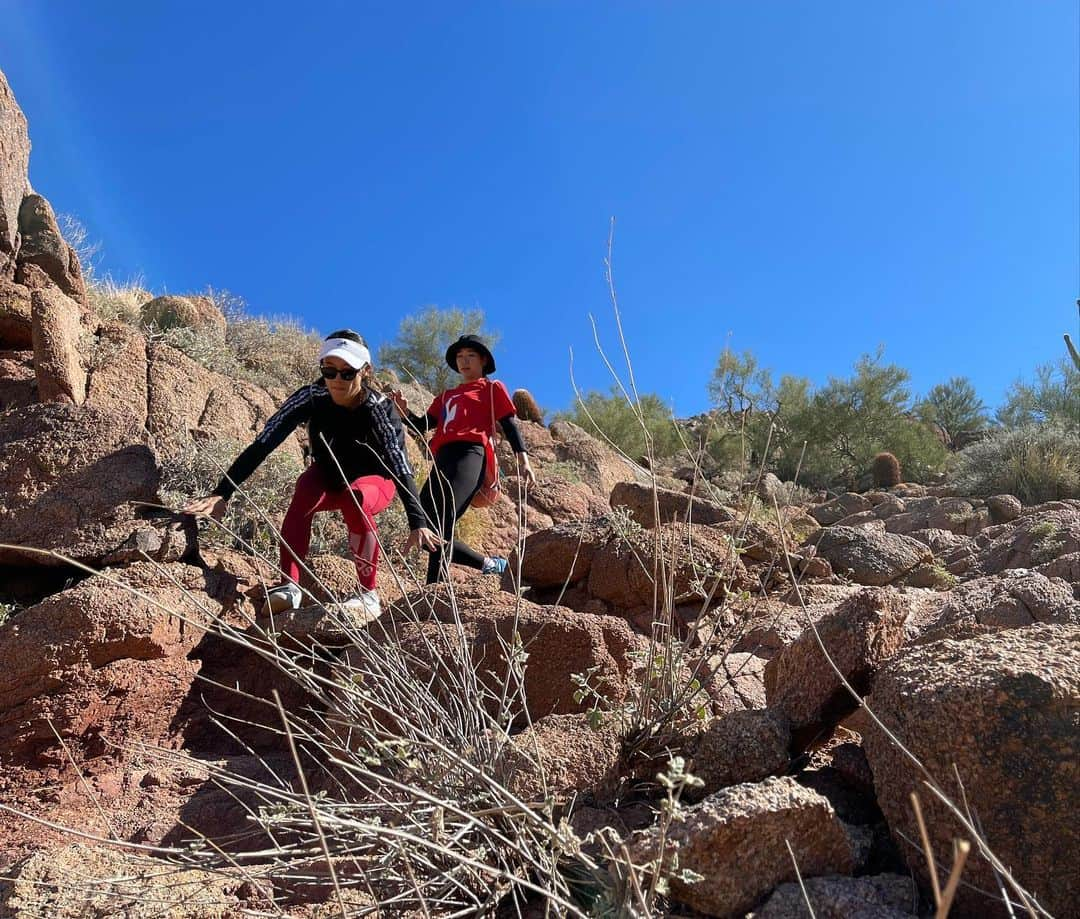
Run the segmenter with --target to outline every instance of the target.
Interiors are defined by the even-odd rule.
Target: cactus
[[[512,399],[519,419],[536,423],[543,424],[543,412],[530,392],[525,389],[518,389],[514,391]]]
[[[1064,336],[1064,340],[1070,356],[1077,371],[1080,371],[1080,354],[1071,339],[1070,335],[1067,332]],[[1080,309],[1080,300],[1077,300],[1077,305],[1079,311]]]
[[[891,452],[881,452],[874,457],[872,465],[872,474],[875,488],[888,488],[900,484],[902,480],[900,462]]]

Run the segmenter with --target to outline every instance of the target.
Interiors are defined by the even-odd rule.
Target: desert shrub
[[[953,477],[956,488],[961,492],[976,495],[1013,494],[1026,504],[1066,498],[1080,497],[1080,438],[1075,431],[1054,423],[997,431],[959,453]]]
[[[852,377],[831,379],[827,385],[782,410],[779,417],[777,474],[784,479],[794,478],[801,444],[805,442],[806,448],[798,481],[811,487],[856,487],[877,453],[886,449],[898,459],[909,481],[922,482],[944,467],[947,451],[932,428],[913,414],[906,370],[896,365],[883,363],[880,350],[875,356],[866,355],[857,361]]]
[[[1033,380],[1016,380],[1007,392],[1005,401],[997,413],[998,422],[1009,428],[1022,428],[1033,424],[1054,423],[1077,430],[1080,426],[1080,372],[1068,357],[1053,363],[1037,366]]]
[[[416,313],[404,317],[400,322],[396,339],[379,347],[378,362],[395,370],[402,380],[415,380],[436,394],[459,383],[458,374],[446,364],[445,355],[447,347],[463,334],[478,334],[494,350],[499,338],[498,333],[486,328],[483,310],[467,310],[429,306]]]
[[[889,452],[880,452],[873,458],[871,469],[874,486],[880,488],[889,488],[901,483],[902,477],[900,464],[896,456]]]
[[[608,439],[632,459],[639,460],[651,450],[653,456],[662,458],[674,455],[683,445],[680,429],[669,407],[656,394],[642,394],[637,407],[626,398],[618,387],[613,387],[609,394],[591,391],[579,396],[572,410],[560,413],[556,417],[571,421],[591,434]]]
[[[116,282],[110,277],[99,278],[91,278],[87,286],[88,302],[105,323],[116,322],[138,327],[141,307],[155,296],[143,286],[142,279],[134,279],[125,283]]]
[[[926,395],[914,408],[921,419],[938,425],[944,430],[950,441],[954,440],[960,433],[977,432],[986,428],[989,423],[986,406],[978,396],[970,380],[965,377],[953,377],[946,382],[933,386]]]

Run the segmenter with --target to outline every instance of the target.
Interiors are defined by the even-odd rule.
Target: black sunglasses
[[[340,377],[344,381],[350,381],[356,378],[359,372],[357,369],[338,369],[328,366],[320,366],[320,372],[323,378],[328,380],[332,380]]]

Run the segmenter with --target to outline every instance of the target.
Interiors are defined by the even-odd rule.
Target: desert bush
[[[122,283],[115,281],[110,277],[99,278],[91,278],[87,286],[88,302],[104,322],[117,322],[138,327],[141,307],[155,296],[144,287],[141,277]]]
[[[658,458],[674,455],[683,445],[682,435],[669,407],[656,394],[641,394],[640,406],[636,406],[624,396],[622,391],[616,386],[607,394],[591,391],[579,396],[572,410],[559,413],[556,417],[570,421],[592,434],[608,440],[636,462],[649,453]]]
[[[874,456],[871,467],[874,486],[878,488],[889,488],[901,483],[902,479],[901,466],[896,456],[889,452],[881,452]]]
[[[933,386],[922,400],[915,406],[915,411],[922,420],[939,425],[952,442],[960,433],[977,432],[987,428],[989,421],[986,406],[978,396],[970,380],[965,377],[953,377],[946,382]]]
[[[460,380],[457,373],[446,364],[445,355],[447,347],[463,334],[478,334],[494,350],[499,338],[498,333],[486,328],[484,313],[480,309],[467,310],[430,306],[401,319],[395,340],[381,345],[378,351],[379,363],[394,369],[403,380],[415,380],[433,392],[438,393],[457,384]]]
[[[798,481],[811,487],[857,487],[876,454],[886,449],[898,459],[909,481],[924,481],[944,467],[947,452],[934,431],[912,413],[907,370],[895,365],[882,363],[882,351],[860,358],[851,377],[830,379],[828,384],[805,399],[782,410],[775,439],[778,446],[777,474],[784,479],[794,478],[799,456],[798,447],[805,442],[806,448]]]
[[[1075,431],[1054,422],[996,431],[981,441],[966,448],[958,454],[953,477],[956,488],[963,493],[975,495],[1014,494],[1026,504],[1059,499],[1080,497],[1080,438]]]
[[[1007,392],[1005,401],[997,413],[998,420],[1003,426],[1011,428],[1023,428],[1033,424],[1052,423],[1077,429],[1080,425],[1080,371],[1068,357],[1055,362],[1037,366],[1033,380],[1016,380]]]

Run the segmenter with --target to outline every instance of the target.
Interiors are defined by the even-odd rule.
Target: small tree
[[[989,422],[986,406],[978,396],[970,380],[965,377],[954,377],[944,383],[938,384],[931,388],[924,399],[916,406],[916,412],[922,420],[939,425],[952,441],[962,432],[974,432],[984,430]]]
[[[897,365],[882,363],[883,351],[873,356],[865,355],[856,362],[854,374],[848,378],[833,378],[802,405],[782,415],[784,426],[781,443],[786,445],[780,475],[791,475],[793,463],[803,440],[807,445],[801,480],[816,486],[839,485],[853,488],[870,467],[874,456],[881,451],[888,451],[896,456],[910,481],[918,481],[942,466],[945,456],[944,447],[930,428],[911,413],[907,371]]]
[[[485,328],[485,316],[481,309],[464,310],[455,307],[447,308],[428,306],[416,313],[404,317],[399,324],[397,336],[393,341],[379,346],[378,357],[380,364],[393,368],[406,379],[414,378],[431,391],[438,393],[459,383],[457,373],[446,364],[445,355],[447,347],[463,334],[479,334],[493,350],[499,339],[498,333]]]
[[[997,413],[998,421],[1006,427],[1013,429],[1036,424],[1055,423],[1075,429],[1080,425],[1080,373],[1070,359],[1062,359],[1057,362],[1037,366],[1033,382],[1016,380],[1006,394],[1006,400]]]
[[[633,459],[637,460],[646,454],[645,436],[635,406],[631,405],[616,386],[608,395],[594,391],[586,392],[569,412],[559,413],[558,417],[571,421],[592,434],[603,434]],[[670,408],[656,394],[641,394],[640,399],[640,412],[652,446],[654,457],[671,456],[681,448],[682,441]]]

